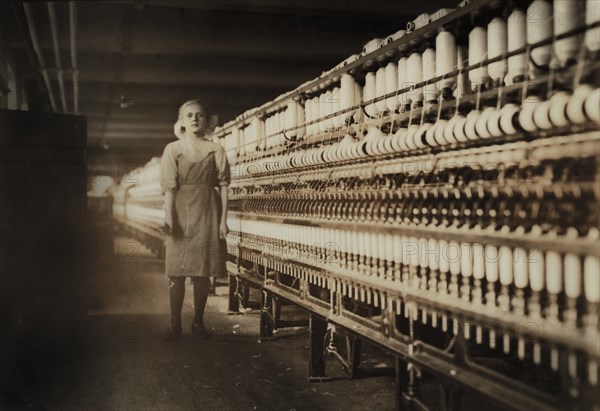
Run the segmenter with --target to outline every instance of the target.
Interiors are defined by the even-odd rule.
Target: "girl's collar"
[[[203,159],[211,153],[215,151],[213,144],[209,144],[212,142],[204,137],[202,138],[184,138],[182,142],[184,143],[182,150],[186,158],[191,161],[195,162],[199,161]]]

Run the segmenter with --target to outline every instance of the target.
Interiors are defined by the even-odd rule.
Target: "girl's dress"
[[[216,187],[229,185],[230,179],[229,165],[223,148],[220,144],[202,139],[190,140],[185,138],[168,144],[165,149],[161,161],[161,181],[162,193],[169,190],[174,192],[174,210],[172,234],[166,237],[166,275],[172,277],[182,276],[193,277],[217,277],[226,275],[225,263],[227,250],[225,240],[219,239],[219,230],[221,214],[221,199]]]

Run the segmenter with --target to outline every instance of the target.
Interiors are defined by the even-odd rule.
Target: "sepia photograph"
[[[363,411],[600,411],[600,0],[1,0],[0,5],[0,411]]]

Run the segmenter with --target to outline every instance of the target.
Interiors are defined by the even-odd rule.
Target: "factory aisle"
[[[163,264],[137,243],[126,238],[118,238],[115,242],[118,253],[101,255],[94,270],[89,272],[90,310],[84,323],[65,330],[76,343],[78,348],[38,362],[28,379],[32,382],[30,408],[58,410],[331,410],[392,409],[394,403],[393,376],[382,376],[350,381],[344,378],[338,364],[332,360],[328,365],[329,372],[337,380],[331,383],[308,383],[306,378],[308,369],[308,337],[305,329],[288,330],[277,340],[264,343],[257,343],[259,315],[255,312],[234,316],[227,316],[226,287],[218,287],[217,295],[209,298],[205,324],[213,335],[209,340],[199,341],[190,336],[189,328],[192,312],[191,287],[186,285],[186,298],[183,313],[184,337],[178,342],[164,342],[161,338],[167,324],[169,310],[166,278],[162,274]],[[392,363],[391,358],[379,353],[365,357],[366,365],[381,366]]]

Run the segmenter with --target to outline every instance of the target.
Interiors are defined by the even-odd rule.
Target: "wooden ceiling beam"
[[[237,83],[218,85],[201,85],[197,86],[187,85],[175,85],[169,86],[161,84],[151,84],[135,82],[122,83],[95,81],[83,81],[79,83],[80,93],[80,98],[83,103],[105,104],[110,103],[120,107],[121,96],[125,96],[126,100],[138,104],[159,104],[177,106],[190,98],[198,98],[211,108],[234,106],[239,107],[241,102],[258,105],[271,100],[288,89],[283,87],[275,87],[271,85],[262,85],[250,86]],[[73,97],[69,94],[68,99]]]
[[[274,56],[279,57],[310,53],[311,56],[330,56],[336,52],[348,55],[359,51],[363,43],[374,37],[386,36],[404,27],[410,18],[414,18],[417,14],[404,12],[402,6],[392,6],[393,2],[386,1],[386,5],[371,7],[361,4],[360,11],[350,18],[343,15],[344,6],[328,5],[333,10],[317,15],[308,13],[304,15],[293,14],[294,7],[278,9],[275,3],[256,11],[244,10],[243,5],[230,10],[207,9],[138,7],[120,2],[81,2],[78,6],[78,17],[80,32],[78,43],[79,49],[95,52],[123,52],[123,26],[131,33],[129,51],[149,53],[176,54],[212,52],[217,50],[221,53]],[[56,9],[58,21],[68,21],[68,5],[58,3]],[[61,36],[60,48],[67,51],[69,46],[67,36]],[[51,49],[51,39],[41,38],[41,48]],[[45,21],[40,21],[40,32],[47,29]],[[34,9],[42,7],[34,3]],[[368,9],[378,12],[369,14]],[[390,12],[391,8],[401,13]]]

